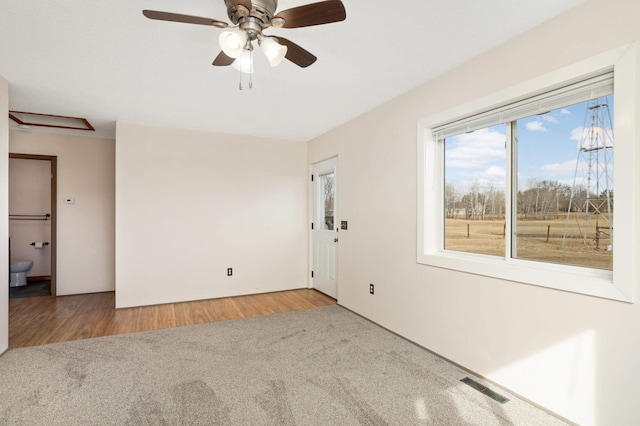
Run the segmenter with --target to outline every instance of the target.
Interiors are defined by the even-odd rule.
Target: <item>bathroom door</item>
[[[313,179],[314,185],[314,211],[312,236],[313,240],[313,274],[312,283],[314,288],[337,300],[338,293],[338,239],[337,216],[338,212],[337,197],[337,157],[314,165]]]

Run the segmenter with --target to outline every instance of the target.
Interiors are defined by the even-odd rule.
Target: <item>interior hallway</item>
[[[306,309],[335,304],[335,300],[313,289],[301,289],[278,292],[187,302],[119,309],[115,309],[115,293],[111,292],[55,297],[36,297],[11,299],[9,305],[9,347],[14,348],[120,334],[176,327]]]

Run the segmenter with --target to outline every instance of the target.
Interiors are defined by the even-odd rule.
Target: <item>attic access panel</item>
[[[9,118],[21,126],[35,126],[55,128],[81,130],[95,131],[94,127],[90,124],[86,118],[75,117],[36,113],[17,111],[9,111]]]

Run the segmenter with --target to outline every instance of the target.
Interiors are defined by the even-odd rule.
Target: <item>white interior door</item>
[[[313,243],[313,272],[312,284],[314,288],[336,299],[337,293],[338,277],[337,273],[338,265],[338,234],[337,185],[337,157],[314,165],[313,178],[314,188]]]

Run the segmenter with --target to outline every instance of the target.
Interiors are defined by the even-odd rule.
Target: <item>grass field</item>
[[[596,248],[596,235],[595,219],[591,220],[588,229],[586,245],[583,236],[584,222],[570,217],[567,238],[563,247],[566,217],[561,217],[551,220],[518,220],[516,244],[516,258],[591,267],[605,269],[612,269],[613,258],[612,251],[606,249],[612,244],[608,232],[608,228],[604,229],[601,235],[598,248]],[[452,219],[445,219],[445,249],[450,250],[500,256],[503,257],[505,252],[504,221]],[[601,226],[606,223],[600,219]],[[547,231],[549,236],[547,241]]]

